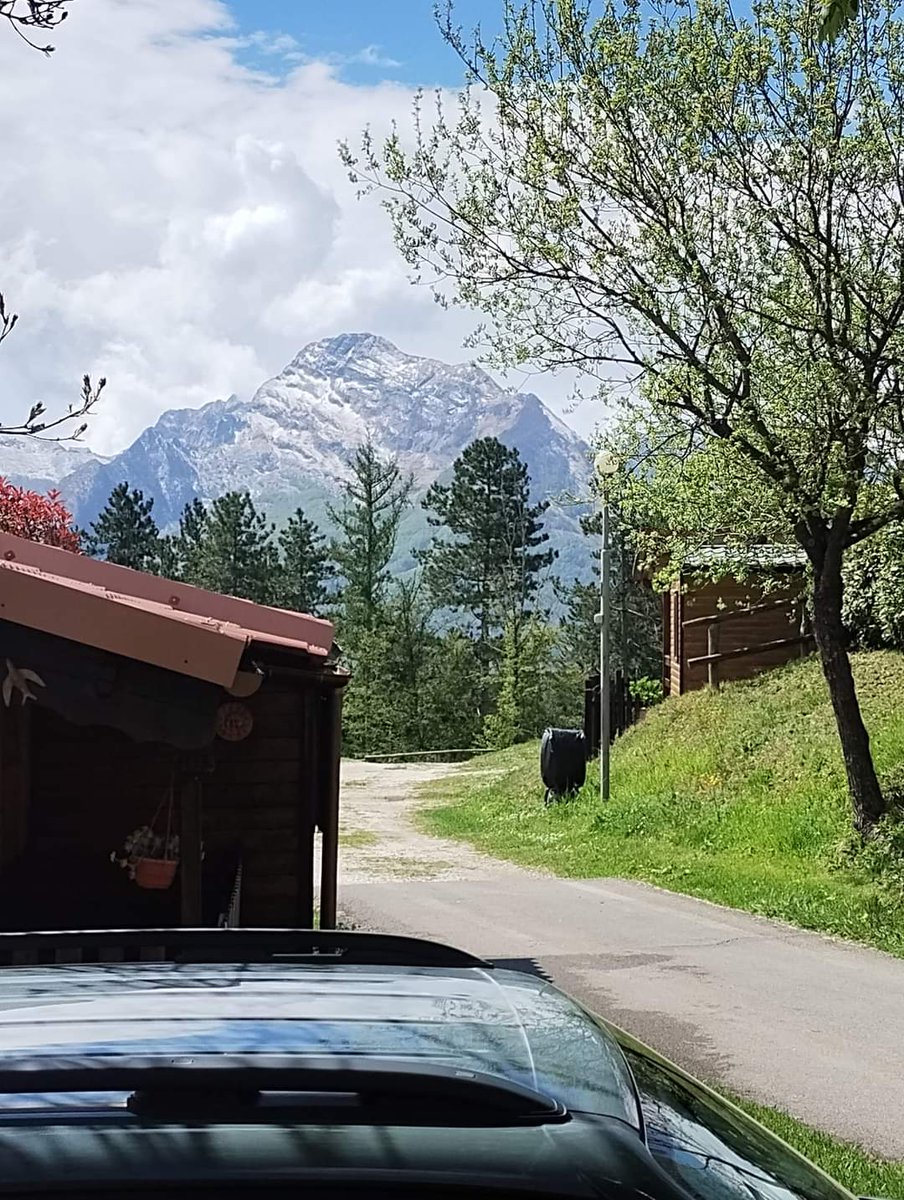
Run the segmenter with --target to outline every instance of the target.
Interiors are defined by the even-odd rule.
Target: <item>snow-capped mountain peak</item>
[[[308,343],[280,373],[263,383],[249,400],[233,396],[196,409],[167,411],[125,451],[109,461],[90,459],[61,463],[55,479],[83,527],[97,515],[115,485],[125,480],[155,498],[155,515],[162,528],[175,524],[183,505],[197,496],[208,502],[229,489],[247,488],[258,503],[279,523],[298,505],[316,520],[324,522],[327,503],[336,496],[354,448],[370,435],[382,454],[396,457],[403,471],[413,474],[417,492],[448,473],[454,460],[474,438],[491,435],[517,448],[528,465],[537,499],[582,489],[588,469],[586,444],[531,394],[516,394],[500,387],[486,372],[471,364],[451,364],[407,354],[384,338],[368,333],[349,333]],[[564,512],[548,521],[574,540],[577,517]],[[0,442],[0,470],[16,477],[20,472]],[[426,529],[422,520],[409,522],[411,539],[422,539]]]

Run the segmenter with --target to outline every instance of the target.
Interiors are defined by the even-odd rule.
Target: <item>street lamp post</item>
[[[600,637],[600,798],[603,802],[608,801],[610,794],[610,740],[611,718],[610,657],[610,612],[611,606],[608,486],[618,467],[617,460],[607,450],[601,450],[596,456],[595,465],[600,487],[601,520],[600,573],[600,610],[599,615]]]

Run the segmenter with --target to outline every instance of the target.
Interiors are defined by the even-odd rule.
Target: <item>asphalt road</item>
[[[585,1003],[701,1077],[787,1111],[816,1127],[858,1142],[886,1156],[904,1159],[904,960],[642,885],[616,880],[564,880],[507,870],[497,878],[372,880],[341,887],[340,909],[366,928],[425,935],[460,946],[500,964],[540,971]]]

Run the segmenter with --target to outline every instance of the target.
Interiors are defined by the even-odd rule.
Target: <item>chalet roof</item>
[[[254,646],[277,648],[322,660],[329,654],[334,638],[330,622],[302,614],[264,606],[0,533],[0,619],[227,688],[234,685],[245,651]]]
[[[739,564],[752,571],[774,571],[803,570],[807,564],[807,557],[799,546],[769,544],[744,547],[734,545],[715,545],[702,547],[685,557],[682,569],[689,572],[709,570],[722,564],[730,568]]]

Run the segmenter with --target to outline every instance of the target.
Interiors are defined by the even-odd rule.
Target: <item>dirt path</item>
[[[460,842],[429,836],[420,832],[411,819],[414,811],[425,804],[417,793],[424,783],[450,776],[463,769],[457,764],[376,764],[344,759],[341,771],[340,834],[338,880],[340,886],[388,880],[459,880],[496,878],[508,874],[524,875],[528,873],[482,854]]]

